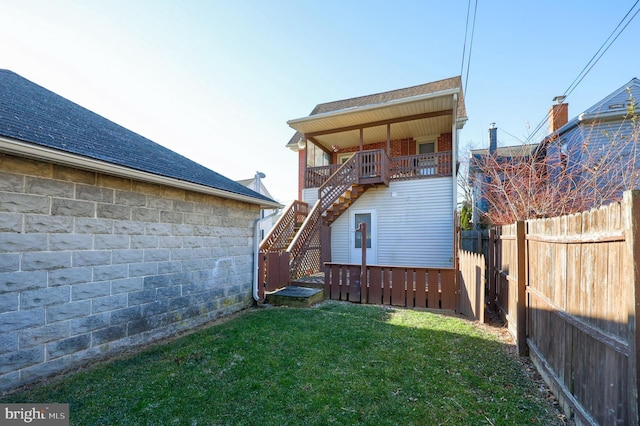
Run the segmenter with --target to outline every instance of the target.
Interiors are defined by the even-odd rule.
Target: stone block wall
[[[199,325],[223,315],[245,308],[252,302],[253,222],[260,216],[258,206],[166,186],[125,179],[4,154],[0,154],[0,391],[5,391],[74,367],[85,362],[150,342]]]

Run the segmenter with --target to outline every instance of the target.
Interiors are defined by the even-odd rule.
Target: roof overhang
[[[286,123],[309,140],[328,149],[334,146],[341,148],[359,146],[361,130],[364,144],[386,141],[388,132],[391,140],[437,135],[451,131],[455,120],[456,128],[462,128],[467,118],[456,118],[456,107],[460,89],[455,88],[376,104],[333,111],[290,120]]]
[[[137,170],[73,154],[12,139],[0,137],[0,152],[63,165],[100,173],[131,179],[168,186],[248,203],[258,205],[263,208],[283,208],[282,204],[275,202],[270,202],[242,194],[222,190],[203,185]]]

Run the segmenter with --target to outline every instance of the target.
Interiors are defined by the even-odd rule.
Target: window
[[[354,217],[355,217],[356,229],[358,229],[361,223],[365,223],[367,231],[366,240],[366,248],[371,248],[372,241],[371,237],[372,233],[372,222],[371,213],[356,213]],[[355,236],[355,249],[362,248],[362,231],[356,231]]]
[[[427,154],[434,154],[437,150],[437,141],[417,141],[417,154],[422,156],[416,161],[415,165],[418,169],[418,175],[433,175],[437,173],[437,161],[434,156],[430,156]]]
[[[430,141],[426,142],[419,142],[417,143],[418,147],[417,152],[418,150],[418,154],[422,154],[435,153],[436,151],[436,142],[434,141]]]
[[[313,167],[326,166],[330,164],[330,155],[314,144],[309,141],[308,140],[306,149],[307,153],[307,167]]]
[[[344,153],[338,155],[338,162],[339,164],[343,164],[349,160],[354,154],[355,153]]]

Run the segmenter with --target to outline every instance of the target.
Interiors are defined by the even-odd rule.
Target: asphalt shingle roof
[[[462,91],[462,85],[460,76],[453,77],[414,86],[373,94],[341,100],[318,104],[312,111],[309,116],[351,108],[378,104],[416,96],[439,92],[451,89],[458,88]],[[466,118],[466,109],[463,95],[458,98],[457,118],[462,119]],[[289,140],[288,144],[297,143],[298,139],[302,136],[298,131]]]
[[[109,120],[8,70],[0,70],[0,136],[25,142],[152,174],[201,185],[270,202],[272,200],[185,157]]]

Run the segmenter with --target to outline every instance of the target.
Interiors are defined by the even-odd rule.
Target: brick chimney
[[[495,153],[497,149],[497,128],[495,124],[496,123],[490,123],[489,130],[489,153],[490,155],[495,154]]]
[[[564,102],[565,96],[557,96],[553,99],[554,103],[549,111],[549,133],[553,133],[568,122],[568,104]]]

